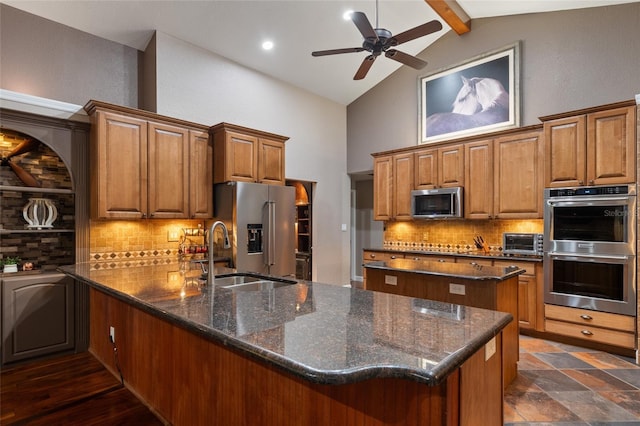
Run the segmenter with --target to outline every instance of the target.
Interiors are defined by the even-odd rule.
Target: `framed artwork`
[[[504,48],[484,54],[449,68],[437,71],[430,75],[420,78],[420,133],[419,144],[427,143],[516,127],[520,124],[520,105],[519,86],[520,72],[519,60],[520,41]]]

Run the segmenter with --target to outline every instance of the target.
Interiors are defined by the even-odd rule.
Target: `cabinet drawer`
[[[525,270],[525,274],[530,275],[536,275],[536,262],[529,262],[504,260],[494,260],[494,266],[501,267],[517,266],[519,268]]]
[[[553,305],[545,305],[545,318],[559,320],[565,322],[569,322],[583,326],[589,326],[605,328],[624,332],[635,333],[635,318],[630,316],[588,310],[576,308],[565,307]]]
[[[625,332],[621,331],[595,327],[591,325],[570,323],[556,320],[547,319],[545,322],[545,330],[549,332],[591,341],[628,348],[635,348],[634,333]]]
[[[456,261],[455,256],[448,256],[430,255],[424,254],[426,255],[416,254],[407,254],[405,258],[418,261],[433,262],[444,262],[455,263]]]
[[[392,260],[397,259],[404,259],[405,257],[403,253],[399,253],[377,252],[369,252],[365,251],[363,254],[363,262],[384,261]]]

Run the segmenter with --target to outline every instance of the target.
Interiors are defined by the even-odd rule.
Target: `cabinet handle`
[[[478,266],[477,262],[472,261],[471,263],[470,261],[470,265],[476,266],[477,264]]]
[[[439,259],[438,261],[443,263],[446,261],[444,259]]]
[[[580,185],[584,185],[584,182],[581,180],[579,180],[578,183]]]
[[[370,258],[375,259],[376,255],[375,257],[375,254],[370,254]]]
[[[594,185],[595,181],[594,183],[594,180],[590,180],[589,183],[590,185]]]
[[[581,332],[583,335],[590,336],[594,334],[588,330],[582,330]]]
[[[395,257],[397,256],[393,255],[389,257],[392,259],[392,260],[397,258]]]
[[[580,315],[580,318],[587,321],[594,319],[589,315],[585,314],[581,314],[583,315]]]

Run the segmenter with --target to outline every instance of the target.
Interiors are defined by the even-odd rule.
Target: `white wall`
[[[220,56],[166,34],[157,32],[155,45],[157,113],[205,124],[227,122],[290,137],[286,144],[286,178],[317,182],[313,202],[313,281],[346,285],[349,281],[349,232],[341,230],[341,224],[349,224],[349,202],[350,182],[346,172],[346,107],[309,93],[250,69],[243,67]]]

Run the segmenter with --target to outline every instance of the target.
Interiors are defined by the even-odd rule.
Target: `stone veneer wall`
[[[475,249],[473,239],[480,234],[492,250],[502,250],[502,234],[506,232],[543,233],[543,219],[532,219],[530,220],[419,220],[403,222],[385,222],[384,240],[383,244],[385,248],[415,250],[426,250],[434,248],[441,249]]]

